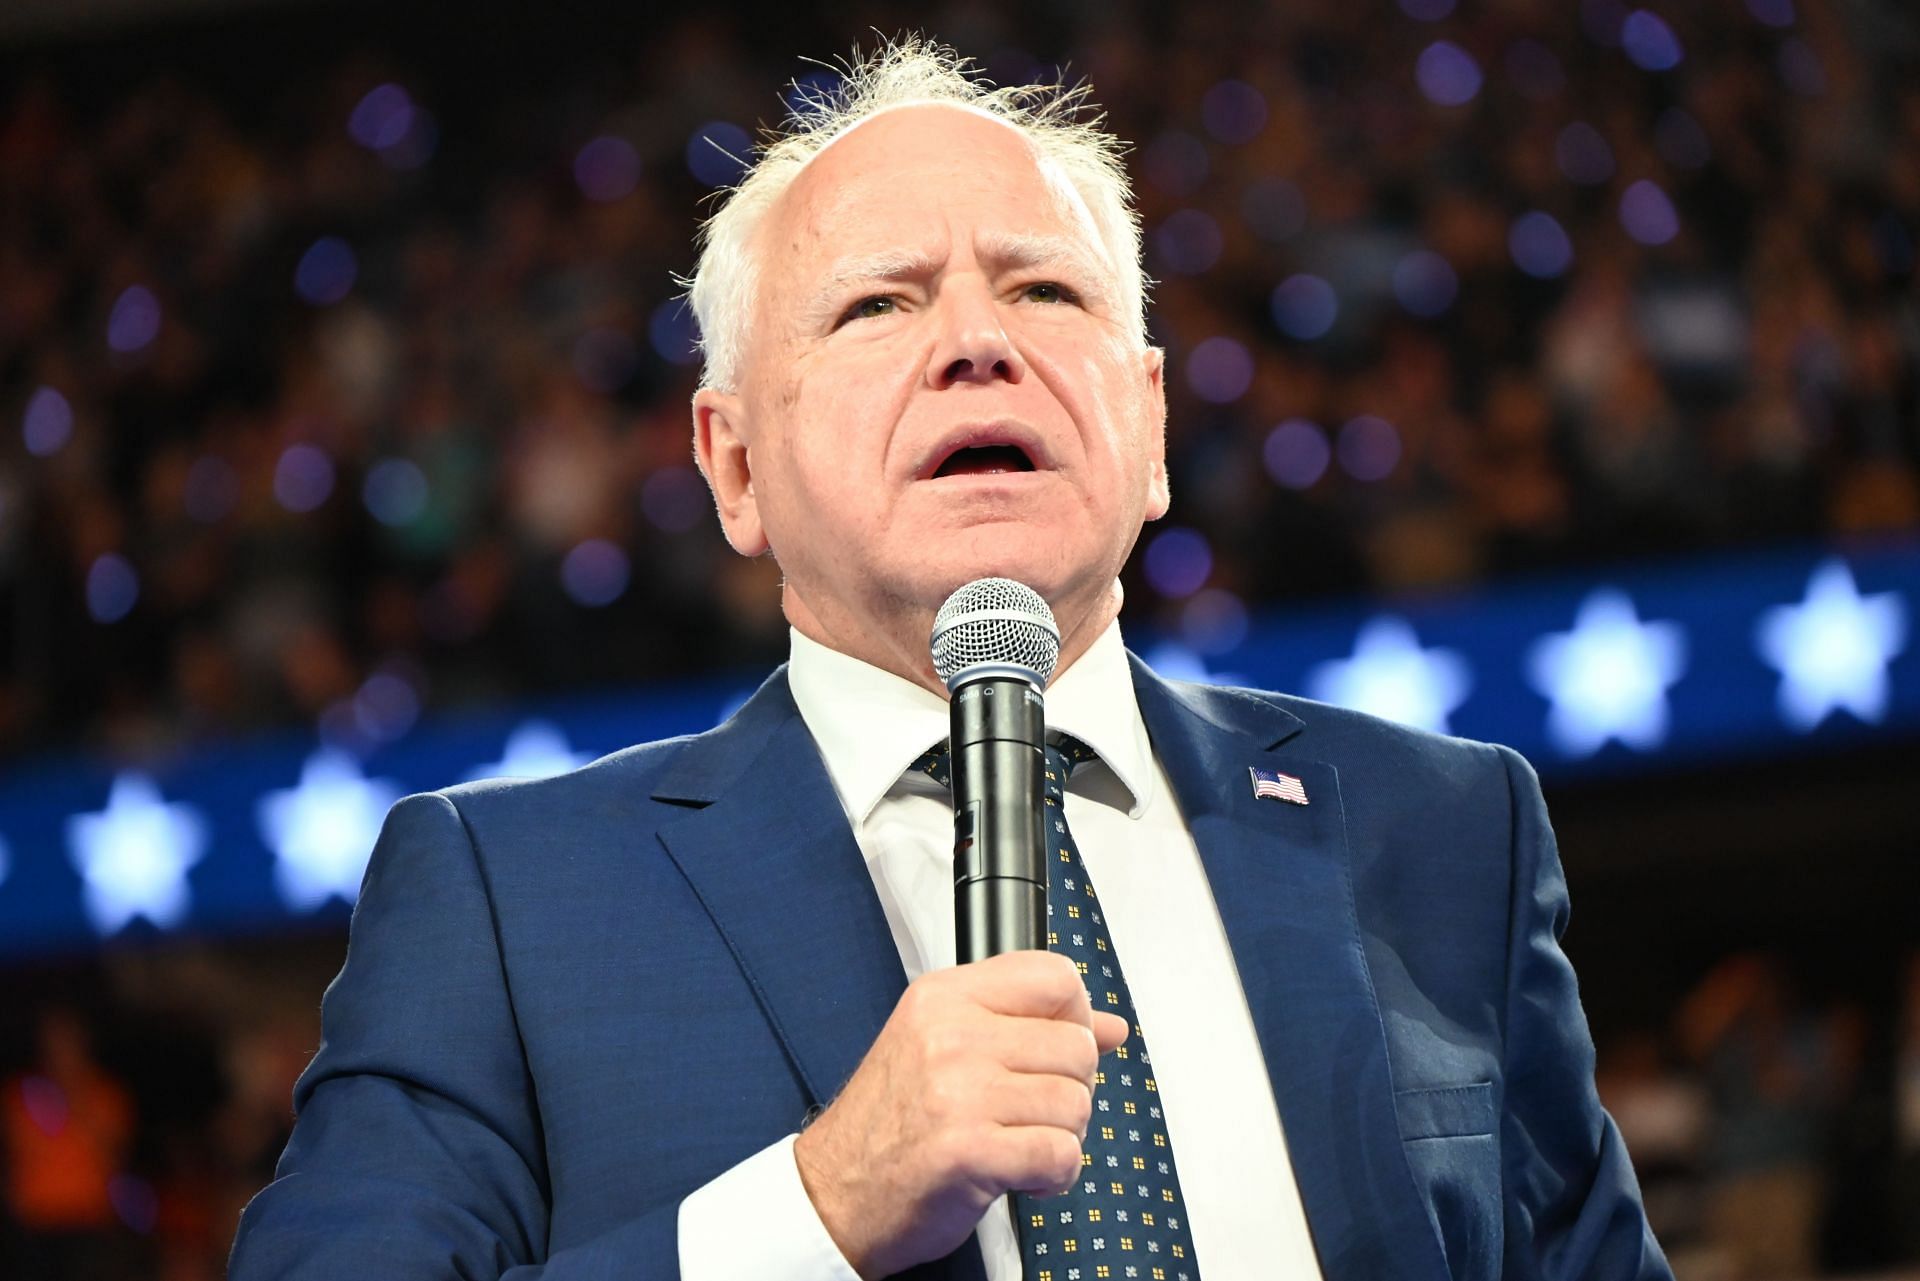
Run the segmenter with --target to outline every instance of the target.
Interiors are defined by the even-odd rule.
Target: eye
[[[1056,282],[1037,282],[1026,287],[1023,291],[1023,297],[1036,302],[1048,304],[1077,303],[1078,297],[1069,288]]]
[[[841,324],[851,320],[872,318],[891,313],[896,310],[896,299],[886,295],[874,295],[859,300],[842,315]]]

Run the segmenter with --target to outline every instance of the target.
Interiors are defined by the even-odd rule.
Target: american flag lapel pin
[[[1273,799],[1304,806],[1310,803],[1301,778],[1284,773],[1249,767],[1252,783],[1253,794],[1256,798]]]

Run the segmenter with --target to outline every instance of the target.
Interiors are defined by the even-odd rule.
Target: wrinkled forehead
[[[953,195],[951,167],[941,172],[946,192],[917,180],[922,171],[959,156],[974,162],[965,185],[976,191],[995,189],[1019,193],[1022,186],[1030,188],[1033,217],[1080,239],[1109,273],[1118,270],[1085,198],[1061,166],[1020,129],[989,112],[965,103],[908,102],[882,109],[850,125],[809,158],[765,216],[758,248],[762,256],[773,255],[774,262],[830,235],[849,220],[847,215],[870,209],[876,200],[894,199],[937,207],[945,195]]]

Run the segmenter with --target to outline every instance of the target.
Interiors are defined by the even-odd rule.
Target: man
[[[1274,695],[1169,685],[1129,660],[1119,644],[1117,575],[1143,523],[1168,509],[1161,354],[1144,342],[1138,238],[1112,141],[1031,94],[985,94],[942,53],[909,43],[854,69],[846,99],[770,150],[710,226],[694,291],[709,362],[694,410],[695,448],[733,547],[779,558],[794,660],[719,730],[631,750],[554,781],[457,789],[397,805],[375,853],[279,1179],[248,1208],[234,1250],[235,1281],[290,1277],[959,1277],[1038,1281],[1116,1278],[1665,1277],[1622,1149],[1591,1088],[1591,1049],[1558,938],[1565,896],[1536,787],[1518,757]],[[953,967],[948,799],[936,777],[947,712],[925,648],[932,613],[955,586],[992,573],[1028,582],[1052,604],[1064,641],[1047,715],[1085,766],[1066,781],[1058,845],[1101,972],[1049,952]],[[1299,789],[1277,801],[1255,794],[1252,769]]]

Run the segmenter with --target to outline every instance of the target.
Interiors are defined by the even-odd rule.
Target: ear
[[[1165,351],[1156,347],[1147,347],[1142,355],[1146,386],[1144,393],[1147,400],[1145,410],[1149,417],[1150,432],[1147,444],[1150,462],[1146,507],[1143,514],[1146,520],[1157,520],[1166,515],[1170,505],[1170,488],[1166,465],[1166,428],[1167,414],[1164,381]]]
[[[713,494],[725,537],[736,552],[752,558],[766,553],[769,548],[752,483],[752,465],[747,438],[745,406],[739,396],[704,387],[694,397],[692,409],[695,459]]]

